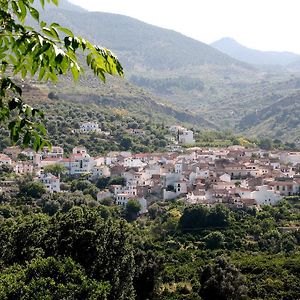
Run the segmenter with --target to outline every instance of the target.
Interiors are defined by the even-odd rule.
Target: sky
[[[223,37],[230,37],[235,39],[242,44],[248,47],[268,51],[288,51],[300,54],[300,0],[180,0],[110,0],[106,1],[98,0],[68,0],[71,2],[91,11],[98,11],[116,13],[126,15],[138,19],[147,23],[174,30],[193,38],[208,44]]]

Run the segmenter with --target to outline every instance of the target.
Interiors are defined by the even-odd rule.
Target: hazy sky
[[[210,43],[222,37],[232,37],[248,47],[264,50],[289,51],[300,53],[300,0],[181,0],[108,0],[104,1],[100,0],[68,0],[73,3],[81,6],[89,10],[117,13],[133,17],[148,23],[177,31],[206,43]]]

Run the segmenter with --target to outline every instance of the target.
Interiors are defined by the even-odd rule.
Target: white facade
[[[38,180],[45,185],[46,189],[51,193],[58,192],[60,192],[60,179],[57,177],[49,173],[47,174],[43,174],[39,176]]]
[[[189,130],[184,130],[180,132],[179,133],[179,137],[178,135],[179,143],[186,144],[194,144],[195,142],[193,134],[193,131]]]
[[[64,153],[64,151],[62,147],[56,146],[51,147],[53,148],[45,147],[43,148],[42,157],[47,158],[62,158]]]
[[[288,153],[283,153],[280,155],[280,159],[282,162],[287,164],[290,163],[293,165],[299,164],[300,162],[300,152],[290,152]]]
[[[85,155],[76,155],[71,158],[69,173],[73,175],[76,174],[84,174],[91,173],[94,165],[94,159],[87,154]]]
[[[219,177],[222,182],[231,182],[231,176],[229,174],[225,173]]]
[[[269,190],[267,186],[261,186],[256,189],[258,190],[251,193],[251,198],[255,200],[257,204],[262,205],[275,205],[283,198],[279,194],[271,190]]]
[[[14,167],[14,172],[17,174],[33,174],[34,170],[33,165],[31,162],[24,161],[20,161],[16,163]]]
[[[92,176],[95,177],[109,177],[111,174],[110,170],[108,166],[102,165],[104,166],[94,166],[92,170]]]
[[[193,204],[200,203],[203,201],[207,200],[205,191],[197,191],[189,193],[188,192],[186,199],[186,200],[189,204]]]
[[[133,168],[142,168],[146,166],[146,163],[142,162],[142,160],[138,158],[135,158],[129,157],[124,159],[124,167]]]
[[[85,122],[87,123],[82,123],[80,126],[80,131],[83,132],[94,132],[101,131],[101,129],[99,129],[99,125],[97,123],[93,122]]]

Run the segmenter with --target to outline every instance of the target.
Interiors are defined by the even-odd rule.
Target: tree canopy
[[[22,0],[16,1],[0,0],[0,124],[4,124],[10,131],[10,135],[13,142],[21,141],[26,146],[32,143],[33,148],[37,150],[50,143],[46,140],[46,132],[43,122],[43,112],[28,105],[22,99],[22,89],[20,85],[21,80],[31,76],[40,81],[57,81],[60,75],[71,73],[76,82],[84,70],[78,59],[78,53],[85,55],[87,65],[101,81],[105,81],[105,74],[118,75],[123,76],[123,70],[121,64],[110,50],[93,44],[82,37],[75,36],[72,31],[54,22],[48,25],[40,19],[39,12],[34,5],[37,0]],[[36,22],[36,28],[26,26],[25,21],[29,14]],[[46,0],[49,3],[58,4],[58,0]],[[39,0],[44,9],[45,0]]]

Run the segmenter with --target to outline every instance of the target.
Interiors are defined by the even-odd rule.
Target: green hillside
[[[292,142],[293,141],[299,144],[300,140],[300,117],[299,119],[300,111],[300,91],[297,94],[281,99],[277,101],[269,106],[255,112],[247,115],[240,121],[239,126],[244,131],[256,136],[259,132],[261,137],[266,136],[270,137],[284,140]]]
[[[244,119],[258,110],[266,109],[283,98],[293,95],[299,88],[300,77],[299,73],[292,73],[281,68],[258,68],[234,59],[208,45],[184,36],[177,32],[156,27],[126,16],[97,12],[90,12],[74,8],[68,2],[63,2],[63,9],[47,8],[42,18],[51,22],[55,20],[62,25],[69,27],[77,34],[84,36],[97,43],[112,49],[120,59],[125,69],[125,80],[110,80],[108,87],[98,83],[89,77],[81,82],[80,86],[75,88],[68,82],[63,81],[58,88],[59,92],[66,98],[75,101],[83,101],[96,102],[114,107],[124,108],[147,117],[162,120],[167,115],[174,119],[202,128],[220,128],[252,136],[269,136],[285,140],[297,140],[293,134],[288,135],[281,130],[288,127],[285,118],[278,117],[276,123],[272,123],[270,119],[265,120],[257,119],[255,124],[244,126]],[[286,107],[286,114],[293,113]],[[272,128],[272,133],[268,128]]]

